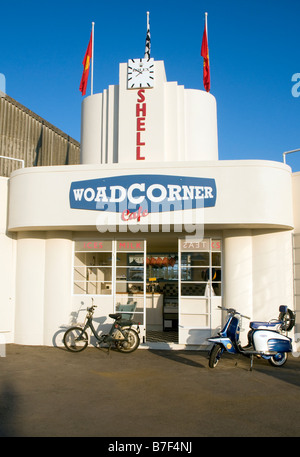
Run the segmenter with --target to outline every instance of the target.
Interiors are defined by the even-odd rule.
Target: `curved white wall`
[[[294,274],[295,274],[294,279],[295,296],[294,305],[296,312],[296,320],[295,333],[300,333],[300,172],[292,174],[293,194],[293,203],[294,225],[295,227],[293,241],[295,265]]]
[[[233,308],[246,316],[253,317],[252,282],[252,234],[251,230],[225,230],[223,233],[223,243],[224,257],[223,266],[224,278],[223,280],[224,306],[228,308]],[[247,341],[247,330],[240,334],[241,341],[244,345]],[[243,328],[247,329],[248,323],[245,318],[243,321]]]
[[[213,161],[215,162],[158,163],[148,164],[144,162],[134,169],[131,165],[83,165],[59,167],[43,167],[27,168],[13,172],[10,182],[10,193],[9,230],[76,230],[88,227],[94,229],[101,226],[108,230],[107,212],[90,210],[72,209],[69,201],[70,187],[72,182],[115,176],[118,183],[118,176],[152,174],[172,175],[176,176],[212,178],[216,181],[216,206],[204,209],[204,225],[225,228],[246,227],[293,228],[293,220],[291,184],[291,176],[289,167],[281,163],[260,161]],[[140,219],[139,226],[148,226],[152,223],[159,223],[169,217],[167,213],[152,213]],[[195,223],[198,219],[196,211],[187,209],[182,212],[176,210],[176,217],[185,223]],[[136,221],[123,221],[119,212],[113,219],[114,223],[120,226],[129,226],[131,222],[136,226]]]
[[[70,321],[72,288],[72,263],[73,245],[72,232],[47,232],[45,255],[45,287],[43,330],[43,344],[51,346],[58,344],[55,337],[61,326],[66,324]]]
[[[73,245],[71,232],[22,232],[18,234],[18,240],[16,270],[16,300],[15,323],[15,344],[50,345],[56,345],[55,337],[62,325],[68,324],[72,308],[71,298],[72,294],[72,253]]]
[[[224,230],[223,235],[224,260],[223,265],[224,278],[223,283],[224,307],[233,308],[254,320],[267,321],[278,317],[280,305],[286,305],[293,310],[293,270],[292,247],[292,231],[252,230]],[[242,344],[246,344],[250,321],[243,319],[243,326],[244,330],[240,335]]]
[[[218,160],[218,146],[217,123],[217,116],[216,101],[214,97],[206,92],[198,90],[185,90],[186,110],[186,117],[185,121],[186,125],[186,137],[185,160],[194,161],[201,160],[205,161]]]
[[[13,342],[14,328],[14,316],[15,312],[14,308],[15,302],[15,266],[16,234],[8,233],[7,230],[7,217],[8,213],[7,208],[8,196],[9,180],[8,178],[0,177],[0,251],[1,255],[0,270],[0,289],[1,293],[0,306],[0,346],[4,340],[7,344]]]
[[[97,94],[85,98],[82,104],[81,117],[81,163],[102,163],[101,153],[102,149],[101,143],[102,137],[102,106],[103,94]]]
[[[101,94],[97,94],[86,97],[82,102],[81,147],[81,164],[89,164],[136,163],[138,166],[142,162],[156,162],[197,161],[218,160],[217,114],[215,97],[211,94],[201,90],[187,89],[175,82],[166,82],[164,63],[160,61],[155,61],[155,88],[139,90],[127,90],[127,64],[120,64],[120,81],[118,86],[111,86]],[[137,117],[143,117],[142,128],[137,127]],[[140,143],[140,156],[143,160],[137,159],[137,147]],[[137,105],[140,109],[137,116]]]
[[[23,232],[18,235],[17,257],[16,266],[16,293],[15,326],[15,344],[25,344],[42,345],[44,338],[44,291],[45,269],[45,234],[42,232]]]

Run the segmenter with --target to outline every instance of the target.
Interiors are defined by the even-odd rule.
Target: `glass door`
[[[146,240],[128,240],[115,240],[115,276],[114,299],[115,312],[122,312],[124,318],[129,318],[140,323],[140,337],[142,342],[145,338],[146,318],[146,255]]]
[[[221,240],[208,238],[200,240],[179,240],[179,337],[179,344],[202,344],[210,334],[211,327],[211,315],[212,303],[214,306],[221,305]]]

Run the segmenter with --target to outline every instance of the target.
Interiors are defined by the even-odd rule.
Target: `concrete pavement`
[[[254,360],[254,370],[250,373],[248,360],[241,357],[236,358],[226,355],[215,369],[209,369],[206,352],[149,350],[140,349],[131,354],[123,354],[116,351],[107,351],[89,347],[81,353],[71,353],[62,348],[22,346],[11,344],[6,346],[6,357],[0,357],[0,436],[35,437],[171,437],[261,437],[300,436],[300,359],[290,355],[285,367],[276,368],[261,360]]]

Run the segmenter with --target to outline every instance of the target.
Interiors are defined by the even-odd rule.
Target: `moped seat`
[[[281,324],[281,321],[264,322],[254,321],[249,323],[250,327],[250,328],[254,330],[260,328],[262,328],[272,330],[276,329],[277,326]]]
[[[120,313],[116,313],[114,314],[109,314],[109,317],[113,318],[111,319],[120,320],[122,318],[122,314]]]

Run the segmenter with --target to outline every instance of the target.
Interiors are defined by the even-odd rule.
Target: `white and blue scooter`
[[[293,327],[295,323],[295,314],[285,306],[279,306],[280,315],[278,319],[267,322],[250,322],[250,330],[248,333],[248,346],[242,347],[239,340],[240,328],[240,318],[250,318],[239,313],[234,308],[224,308],[219,306],[219,308],[228,312],[227,320],[223,329],[215,336],[208,338],[208,341],[214,343],[209,356],[209,367],[213,368],[216,367],[223,353],[226,351],[231,354],[241,354],[250,358],[251,364],[250,369],[252,370],[254,356],[260,357],[269,361],[271,365],[278,367],[283,366],[287,359],[287,354],[292,351],[292,339],[282,333],[285,331],[290,331]]]

